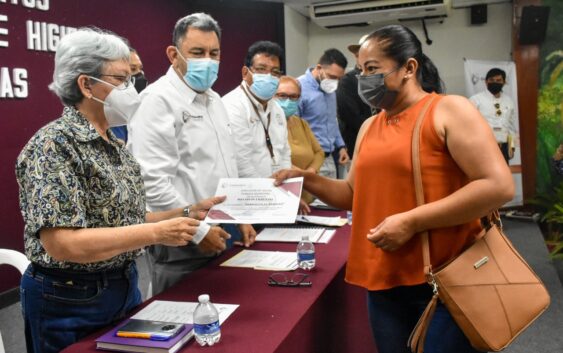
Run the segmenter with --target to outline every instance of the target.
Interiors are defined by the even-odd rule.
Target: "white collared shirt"
[[[291,154],[287,134],[287,124],[283,110],[279,106],[273,99],[269,100],[265,109],[250,93],[246,94],[240,85],[222,98],[227,110],[235,138],[235,142],[237,146],[237,160],[239,177],[269,177],[277,170],[291,167]],[[273,149],[274,158],[271,157],[266,141],[264,126],[268,127],[268,115],[270,115],[270,122],[268,130]],[[248,87],[243,80],[242,85],[250,92]],[[252,105],[257,109],[258,115]]]
[[[471,97],[470,100],[476,107],[487,121],[492,129],[497,142],[500,143],[506,143],[508,139],[508,135],[514,136],[516,131],[516,120],[514,110],[514,104],[511,98],[505,94],[501,92],[500,97],[497,98],[487,90],[486,90]],[[500,111],[500,115],[496,113]],[[498,110],[495,105],[498,105]]]
[[[219,179],[224,177],[237,178],[236,152],[227,114],[219,95],[210,89],[202,94],[192,91],[171,66],[166,74],[146,88],[141,94],[141,103],[128,127],[129,135],[128,148],[140,163],[146,190],[147,205],[151,211],[161,211],[193,204],[204,199],[214,196]],[[198,243],[206,234],[209,226],[201,222],[207,229],[201,236],[199,229],[194,242]]]

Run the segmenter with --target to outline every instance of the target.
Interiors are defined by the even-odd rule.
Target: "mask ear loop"
[[[114,89],[115,89],[118,87],[110,83],[92,76],[88,76],[89,78],[99,82],[102,83],[106,84],[110,86]],[[89,98],[90,99],[92,99],[102,104],[103,105],[107,105],[107,103],[96,97],[91,94]]]
[[[186,58],[182,55],[178,47],[175,47],[177,53],[184,62],[186,66],[186,73],[184,74],[182,74],[178,68],[174,68],[175,71],[183,77],[187,74],[188,70],[188,62]]]
[[[77,84],[84,98],[91,99],[93,95],[92,96],[90,84],[90,79],[89,75],[84,74],[80,74],[77,80],[80,80],[80,76],[84,76],[85,78],[84,82],[81,86],[81,84],[77,82]],[[88,90],[88,93],[86,94],[83,92],[81,91],[83,90]]]

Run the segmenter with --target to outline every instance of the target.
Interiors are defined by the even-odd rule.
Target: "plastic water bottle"
[[[208,345],[211,346],[220,341],[221,336],[218,312],[214,305],[210,302],[210,298],[208,294],[203,294],[198,297],[199,303],[196,308],[193,315],[194,329],[195,340],[202,346]]]
[[[347,216],[348,224],[351,225],[352,225],[352,211],[347,211]]]
[[[315,250],[314,245],[309,239],[308,235],[304,235],[299,243],[297,247],[297,256],[298,266],[302,269],[307,270],[312,270],[315,266]]]

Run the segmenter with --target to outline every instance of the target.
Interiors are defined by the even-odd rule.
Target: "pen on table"
[[[131,332],[118,332],[117,331],[116,336],[120,337],[129,338],[137,338],[155,340],[166,340],[171,337],[160,335],[147,333]]]

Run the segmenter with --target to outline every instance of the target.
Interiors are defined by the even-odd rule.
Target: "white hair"
[[[77,81],[79,75],[83,74],[95,77],[100,77],[105,64],[112,61],[121,60],[125,60],[129,61],[130,51],[128,46],[123,39],[110,32],[95,28],[81,28],[76,31],[67,35],[62,38],[57,47],[55,58],[55,64],[53,76],[53,82],[49,85],[49,89],[55,93],[65,105],[74,105],[82,100],[83,96],[78,86]]]

